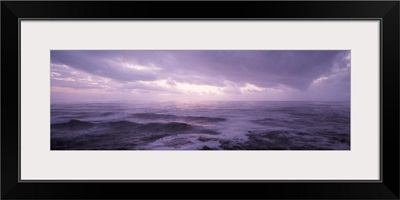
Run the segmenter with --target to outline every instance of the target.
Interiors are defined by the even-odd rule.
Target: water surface
[[[102,103],[59,103],[51,105],[51,150],[57,150],[350,150],[350,102],[327,102],[257,101],[253,102],[235,101],[210,101],[208,102],[124,102]]]

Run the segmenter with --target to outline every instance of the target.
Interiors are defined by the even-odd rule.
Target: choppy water
[[[51,105],[51,150],[57,150],[350,150],[350,102],[238,102],[170,102],[94,103],[64,103]]]

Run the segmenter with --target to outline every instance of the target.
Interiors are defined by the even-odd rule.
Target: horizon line
[[[75,100],[71,101],[58,101],[50,102],[51,104],[58,103],[103,103],[124,102],[155,102],[159,103],[166,102],[351,102],[351,100],[159,100],[161,101],[153,100],[109,100],[111,101],[103,100]]]

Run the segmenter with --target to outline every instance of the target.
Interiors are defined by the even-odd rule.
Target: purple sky
[[[144,100],[165,101],[208,100],[243,100],[258,101],[262,100],[303,101],[350,101],[350,51],[307,51],[301,50],[297,51],[247,50],[51,50],[51,96],[52,102],[85,100],[84,101]]]

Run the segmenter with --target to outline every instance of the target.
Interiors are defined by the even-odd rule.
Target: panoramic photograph
[[[350,150],[350,82],[351,50],[346,50],[50,50],[51,132],[51,150],[223,150]]]

